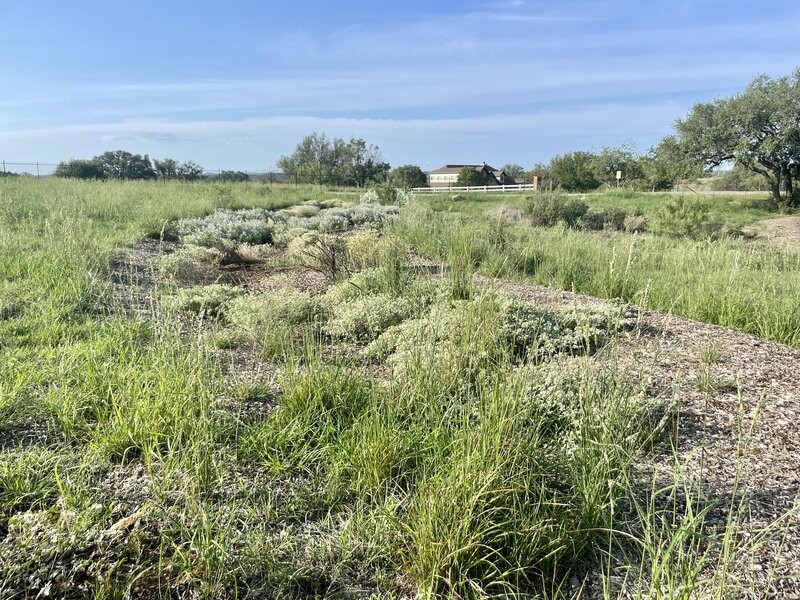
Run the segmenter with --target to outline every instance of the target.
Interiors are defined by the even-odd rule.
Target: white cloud
[[[476,160],[476,155],[495,162],[498,155],[517,162],[531,162],[549,157],[554,139],[568,144],[557,151],[590,146],[596,138],[608,139],[608,143],[621,143],[626,137],[658,134],[666,128],[654,130],[653,123],[668,123],[686,108],[669,102],[651,105],[612,104],[518,114],[493,114],[480,117],[441,119],[390,119],[328,118],[309,116],[250,118],[234,121],[202,121],[180,122],[160,120],[144,120],[102,123],[88,123],[0,133],[0,149],[27,146],[33,151],[47,147],[58,156],[34,157],[43,160],[55,160],[69,156],[88,156],[105,149],[120,147],[156,155],[167,154],[170,147],[180,149],[180,158],[214,162],[221,168],[241,168],[243,163],[267,165],[273,163],[280,154],[289,152],[301,137],[315,130],[339,137],[362,137],[382,148],[387,159],[393,163],[414,162],[425,165],[458,160]],[[234,153],[229,157],[220,156],[220,147],[230,147]],[[624,123],[625,137],[619,136]]]
[[[391,161],[414,161],[416,156],[429,156],[428,160],[469,160],[474,153],[510,153],[509,160],[543,159],[572,147],[619,142],[631,137],[652,144],[693,101],[741,89],[758,71],[775,75],[793,70],[800,31],[767,21],[719,25],[671,26],[668,19],[661,25],[621,31],[614,20],[597,22],[614,13],[609,2],[547,4],[511,0],[481,3],[475,12],[427,17],[416,22],[352,25],[313,36],[299,24],[275,39],[258,40],[257,53],[265,61],[245,77],[161,80],[156,78],[85,85],[62,85],[42,80],[38,87],[10,86],[0,104],[0,154],[10,158],[85,156],[112,147],[212,161],[236,168],[258,152],[259,161],[273,160],[313,129],[342,137],[360,136],[381,146]],[[459,150],[471,156],[452,157]]]

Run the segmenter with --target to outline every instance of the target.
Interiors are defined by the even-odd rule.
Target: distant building
[[[515,184],[515,179],[503,171],[494,168],[484,163],[477,165],[466,165],[448,164],[428,173],[428,185],[433,188],[438,187],[448,187],[457,185],[457,179],[460,171],[466,167],[473,168],[484,173],[486,178],[486,185],[511,185]]]

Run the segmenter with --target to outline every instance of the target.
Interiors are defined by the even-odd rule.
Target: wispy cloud
[[[481,146],[480,153],[511,160],[532,162],[546,157],[544,146],[555,147],[562,152],[593,138],[623,141],[619,133],[622,122],[629,137],[654,134],[653,123],[666,123],[686,107],[668,102],[648,105],[613,104],[578,107],[568,110],[551,110],[532,113],[492,114],[479,117],[434,119],[384,119],[301,116],[250,118],[233,121],[191,121],[143,120],[97,123],[84,123],[45,128],[0,132],[0,143],[38,145],[43,139],[69,148],[69,156],[89,155],[108,144],[154,153],[170,148],[183,148],[188,157],[225,162],[221,168],[233,167],[242,161],[229,161],[219,158],[219,148],[236,145],[258,150],[250,160],[271,165],[279,155],[291,151],[294,142],[313,130],[345,138],[356,136],[378,142],[388,159],[396,163],[412,161],[423,164],[446,160],[475,160],[476,142]],[[462,148],[454,153],[453,146]]]
[[[340,136],[360,135],[381,146],[392,161],[410,161],[422,155],[456,160],[452,152],[514,154],[509,161],[539,160],[566,149],[621,141],[629,137],[652,144],[692,102],[742,88],[758,71],[776,75],[795,68],[800,31],[785,27],[785,18],[677,22],[680,11],[670,4],[647,8],[632,2],[587,2],[568,0],[557,5],[519,0],[475,3],[463,11],[429,11],[418,17],[378,22],[337,21],[322,29],[307,27],[302,20],[239,43],[252,51],[245,68],[215,69],[175,75],[168,69],[120,75],[118,79],[83,77],[84,85],[68,77],[22,78],[6,88],[0,106],[0,154],[85,155],[112,145],[200,158],[227,148],[224,159],[236,164],[255,153],[271,161],[312,129]],[[800,9],[789,9],[789,16],[800,16]]]

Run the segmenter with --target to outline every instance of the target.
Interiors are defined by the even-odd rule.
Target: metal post
[[[38,180],[40,178],[39,165],[38,161],[37,160],[36,167],[36,176]]]

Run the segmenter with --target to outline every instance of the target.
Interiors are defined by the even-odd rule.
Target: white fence
[[[458,186],[436,187],[426,187],[412,188],[412,192],[423,193],[452,192],[462,191],[467,192],[512,192],[524,190],[536,190],[537,186],[533,184],[516,184],[514,185],[496,185],[474,186]]]

